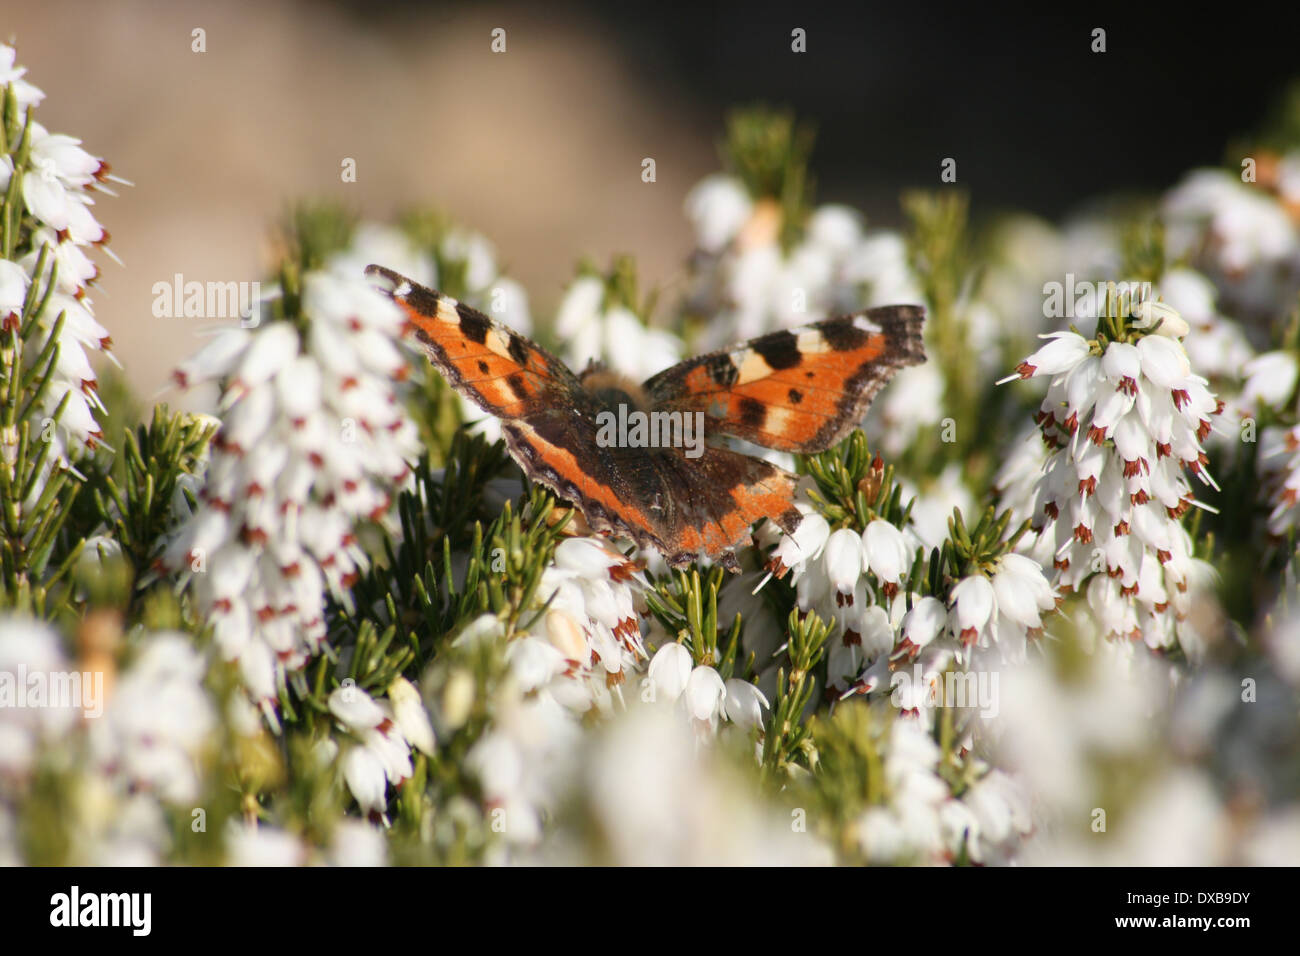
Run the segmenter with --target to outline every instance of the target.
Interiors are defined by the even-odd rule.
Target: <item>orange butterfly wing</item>
[[[772,449],[807,454],[823,451],[841,440],[860,423],[877,391],[901,368],[925,362],[921,333],[925,309],[908,305],[878,308],[759,337],[735,348],[690,359],[652,377],[643,386],[657,410],[702,411],[712,419],[714,430]]]

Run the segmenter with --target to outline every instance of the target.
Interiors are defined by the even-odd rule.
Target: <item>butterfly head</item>
[[[632,409],[650,411],[650,402],[641,385],[629,378],[612,371],[593,360],[579,376],[579,382],[586,391],[595,398],[601,407],[615,410],[621,403]]]

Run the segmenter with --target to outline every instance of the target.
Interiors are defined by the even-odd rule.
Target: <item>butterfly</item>
[[[526,475],[576,506],[593,530],[658,550],[674,568],[705,557],[738,571],[735,548],[745,543],[752,525],[763,517],[792,533],[802,519],[793,502],[797,475],[728,446],[728,437],[784,452],[813,454],[835,445],[860,423],[877,391],[901,368],[924,363],[922,306],[904,305],[876,308],[762,336],[732,348],[686,360],[638,383],[595,364],[578,376],[543,348],[477,310],[382,267],[372,264],[365,272],[389,282],[388,294],[405,311],[411,333],[431,362],[455,390],[501,421],[506,446]]]

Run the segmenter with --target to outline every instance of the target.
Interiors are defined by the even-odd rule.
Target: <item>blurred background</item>
[[[527,286],[536,316],[549,315],[581,254],[605,263],[616,251],[635,255],[644,280],[673,289],[692,239],[681,206],[689,187],[718,166],[716,147],[728,109],[760,101],[792,108],[819,131],[812,165],[819,200],[846,202],[866,212],[870,225],[896,225],[901,188],[937,185],[940,160],[953,156],[977,217],[1012,208],[1056,218],[1093,196],[1164,190],[1191,166],[1219,164],[1232,140],[1259,125],[1296,67],[1293,35],[1252,14],[1177,21],[1130,7],[1016,17],[975,9],[940,12],[911,3],[875,10],[823,5],[724,2],[676,8],[659,4],[514,4],[276,0],[242,3],[47,0],[9,6],[2,28],[47,99],[36,115],[51,131],[71,133],[134,185],[95,209],[126,268],[107,262],[93,299],[138,395],[154,396],[177,361],[197,347],[200,320],[153,318],[151,286],[181,272],[187,280],[249,280],[263,277],[271,259],[270,231],[295,200],[336,199],[366,218],[386,218],[413,205],[432,205],[491,238],[506,269]],[[791,53],[791,29],[806,30],[807,53]],[[1091,53],[1093,28],[1106,28],[1107,53]],[[491,30],[506,29],[507,53],[491,52]],[[641,182],[642,158],[656,159],[657,182]],[[357,182],[340,181],[343,158],[356,159]],[[191,52],[194,29],[205,30],[206,53]]]

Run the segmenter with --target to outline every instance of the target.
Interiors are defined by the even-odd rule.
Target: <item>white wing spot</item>
[[[451,324],[459,324],[460,318],[456,310],[457,301],[448,297],[442,297],[438,299],[437,308],[437,317],[440,321]]]
[[[821,353],[830,351],[830,347],[820,332],[816,330],[809,330],[800,333],[797,337],[796,342],[799,352],[804,355]]]
[[[486,337],[485,344],[490,351],[504,358],[511,359],[508,343],[496,330],[489,330]]]
[[[855,328],[871,333],[880,333],[883,331],[880,325],[863,315],[858,315],[853,318],[852,323]]]
[[[761,429],[769,434],[784,435],[795,416],[791,410],[778,406],[769,406]]]
[[[742,362],[738,366],[738,372],[735,384],[740,385],[767,377],[772,374],[773,370],[763,357],[756,351],[750,349],[745,352]]]

